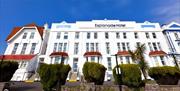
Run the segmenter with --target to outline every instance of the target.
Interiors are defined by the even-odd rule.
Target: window
[[[97,39],[98,36],[96,31],[94,34],[94,39]]]
[[[96,51],[99,51],[99,43],[96,43]]]
[[[94,62],[95,61],[95,57],[93,55],[91,58],[91,62]]]
[[[24,33],[22,39],[26,39],[27,35],[27,33]]]
[[[36,47],[36,43],[32,43],[31,50],[30,49],[30,54],[34,54],[35,49]]]
[[[64,46],[63,51],[66,52],[67,50],[67,43],[64,43]]]
[[[78,71],[78,58],[73,58],[73,71],[76,72]]]
[[[109,37],[109,36],[108,32],[105,32],[105,38],[108,39]]]
[[[20,67],[21,68],[25,68],[27,64],[27,62],[26,61],[22,61]]]
[[[158,50],[156,44],[157,43],[152,42],[154,43],[152,43],[155,51]]]
[[[61,52],[62,51],[62,47],[63,43],[59,43],[58,50],[58,52]]]
[[[126,39],[127,37],[125,31],[123,34],[123,38]]]
[[[14,47],[11,54],[16,54],[16,53],[19,43],[16,43],[15,42]]]
[[[33,39],[34,38],[34,34],[36,33],[32,32],[31,31],[30,39]]]
[[[89,50],[89,43],[86,43],[86,52],[90,51]]]
[[[174,35],[176,39],[176,40],[180,39],[177,33],[174,33]]]
[[[152,33],[154,39],[155,37],[156,39],[156,34],[154,33]]]
[[[91,51],[94,51],[94,43],[91,43]]]
[[[121,48],[120,43],[117,43],[118,51],[121,51]]]
[[[55,52],[57,47],[57,43],[54,43],[53,53],[54,52]]]
[[[151,52],[153,50],[150,42],[148,42],[148,45]]]
[[[124,41],[122,44],[122,50],[125,51],[126,51],[126,47]]]
[[[58,61],[60,61],[60,57],[55,57],[54,65],[55,64],[61,63]]]
[[[159,50],[163,50],[162,49],[159,41],[157,44],[159,48]]]
[[[80,33],[79,32],[75,32],[75,39],[79,39],[79,35]]]
[[[106,42],[106,53],[109,54],[110,54],[110,46],[109,42]]]
[[[136,45],[139,46],[140,46],[140,42],[136,42]]]
[[[68,32],[65,32],[64,35],[64,39],[68,39]]]
[[[107,57],[108,69],[108,71],[112,71],[112,68],[111,57]]]
[[[59,32],[57,32],[57,34],[56,39],[60,39],[60,37],[61,33]]]
[[[153,57],[153,58],[155,62],[156,66],[159,66],[159,63],[157,57]]]
[[[116,32],[116,38],[119,39],[120,37],[120,36],[119,32]]]
[[[138,37],[138,33],[136,31],[134,34],[135,39],[139,38]]]
[[[127,47],[127,50],[131,50],[130,49],[129,43],[126,43]]]
[[[25,54],[26,49],[27,47],[27,43],[24,43],[21,51],[21,54]]]
[[[129,65],[130,63],[130,57],[128,56],[124,57],[126,58],[126,61]]]
[[[78,49],[79,43],[75,43],[74,46],[74,54],[78,54]]]
[[[90,32],[88,32],[87,35],[87,39],[90,39]]]
[[[121,55],[120,58],[121,64],[123,64],[123,57]]]
[[[147,39],[151,38],[149,37],[149,33],[146,32],[145,34]]]
[[[164,60],[164,56],[160,56],[160,59],[163,66],[166,65]]]

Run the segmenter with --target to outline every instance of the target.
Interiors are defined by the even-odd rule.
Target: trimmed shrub
[[[164,67],[154,67],[150,68],[148,72],[150,77],[152,77],[158,84],[163,85],[176,85],[177,84],[179,79],[180,79],[180,70],[176,67],[166,66],[162,66]]]
[[[13,61],[0,61],[0,82],[3,82],[10,81],[13,75],[18,68],[18,63]]]
[[[95,85],[102,85],[104,81],[105,73],[106,69],[103,65],[93,62],[86,62],[83,67],[83,73],[86,81],[89,82],[94,82]]]
[[[70,70],[71,70],[71,67],[69,65],[59,64],[41,64],[39,69],[38,72],[40,76],[41,80],[41,82],[43,85],[43,89],[46,91],[51,91],[53,87],[64,85],[66,81],[66,79]]]
[[[121,74],[118,75],[116,72],[117,66],[115,68],[114,66],[113,73],[113,74],[115,81],[116,84],[121,84],[119,85],[123,84],[126,85],[130,87],[139,87],[141,85],[142,81],[141,76],[141,72],[138,65],[134,64],[121,64],[123,65],[119,65],[118,68],[119,66],[121,70]]]

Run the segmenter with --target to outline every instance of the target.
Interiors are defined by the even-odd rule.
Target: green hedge
[[[0,61],[0,82],[3,82],[10,81],[13,75],[18,68],[18,63],[17,62],[9,61]]]
[[[180,79],[180,70],[176,67],[166,66],[162,66],[164,67],[154,67],[150,68],[148,74],[149,72],[149,76],[153,78],[158,84],[163,85],[173,85],[177,84],[179,79]]]
[[[59,85],[60,86],[65,84],[66,80],[67,77],[69,72],[71,69],[72,68],[68,65],[60,64],[41,64],[39,70],[38,70],[41,80],[42,85],[43,83],[43,89],[46,91],[51,91],[52,89],[53,88],[54,88]]]
[[[115,81],[116,84],[121,84],[126,85],[130,87],[139,87],[141,85],[142,81],[141,76],[141,72],[138,65],[134,64],[121,64],[123,65],[119,65],[119,66],[121,70],[121,74],[119,75],[117,75],[116,71],[117,67],[118,66],[114,67],[113,72],[113,74]]]
[[[103,84],[105,75],[106,69],[103,65],[93,62],[86,62],[83,67],[83,73],[86,81],[89,82],[93,82],[97,85],[102,85]]]

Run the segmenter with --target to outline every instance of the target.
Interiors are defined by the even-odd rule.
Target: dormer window
[[[33,39],[34,38],[34,34],[36,33],[32,32],[31,31],[30,39]]]
[[[27,35],[27,33],[24,33],[22,39],[26,39]]]

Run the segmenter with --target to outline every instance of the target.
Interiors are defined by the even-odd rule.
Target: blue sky
[[[109,19],[114,19],[130,21],[142,22],[146,21],[155,22],[160,22],[161,24],[170,23],[171,21],[175,21],[180,23],[180,0],[0,0],[0,54],[4,53],[5,49],[7,45],[5,41],[5,40],[7,36],[11,31],[13,27],[18,26],[22,26],[33,22],[39,25],[44,25],[44,23],[46,23],[50,24],[53,22],[62,22],[60,21],[74,22],[80,20],[104,19],[106,18]]]

